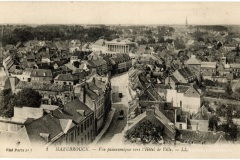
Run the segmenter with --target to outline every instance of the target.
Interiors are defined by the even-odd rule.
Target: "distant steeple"
[[[188,25],[188,21],[186,16],[186,21],[185,24],[187,28]]]

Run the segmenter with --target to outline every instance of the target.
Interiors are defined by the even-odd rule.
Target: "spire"
[[[187,15],[186,17],[186,23],[185,21],[186,28],[188,26]]]

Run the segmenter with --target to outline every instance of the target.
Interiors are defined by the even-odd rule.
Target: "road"
[[[116,110],[113,117],[112,121],[109,127],[106,132],[99,141],[98,144],[105,144],[109,142],[110,142],[114,135],[115,135],[122,132],[125,127],[127,123],[127,116],[125,115],[124,118],[123,120],[118,120],[119,111],[122,110],[120,109],[124,110],[124,112],[126,115],[127,111],[127,107],[121,104],[114,104],[114,106],[112,107],[116,108]]]
[[[117,88],[117,90],[112,90],[112,92],[118,92],[123,94],[123,97],[122,97],[120,102],[116,103],[114,103],[112,107],[116,109],[116,110],[113,117],[112,122],[106,132],[99,141],[98,144],[104,144],[110,142],[114,135],[121,133],[124,129],[127,123],[128,102],[129,101],[131,100],[131,97],[129,93],[128,86],[128,74],[127,72],[125,73],[120,75],[112,78],[111,81],[112,88]],[[124,119],[122,120],[118,120],[119,111],[122,110],[124,111]]]

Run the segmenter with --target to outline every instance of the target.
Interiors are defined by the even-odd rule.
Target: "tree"
[[[230,83],[228,81],[227,87],[226,85],[226,89],[225,89],[227,94],[230,95],[233,93],[232,88]]]
[[[162,36],[161,35],[158,39],[158,43],[164,43],[164,37]]]
[[[73,64],[76,68],[79,68],[80,64],[80,62],[76,61],[74,61]]]
[[[211,130],[215,130],[213,129],[218,127],[218,123],[219,119],[218,117],[214,115],[215,116],[210,117],[209,122],[209,127]]]
[[[15,105],[15,97],[13,93],[12,95],[11,89],[4,89],[1,93],[1,106],[0,111],[1,116],[6,117],[13,117],[13,109]]]
[[[36,108],[40,107],[41,103],[42,97],[39,92],[36,91],[32,89],[28,88],[24,88],[24,89],[17,93],[16,96],[16,105],[17,107],[21,107],[25,106],[28,107],[32,107]]]

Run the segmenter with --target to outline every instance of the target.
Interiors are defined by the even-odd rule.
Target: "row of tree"
[[[25,106],[28,107],[32,107],[36,108],[40,107],[42,101],[42,97],[40,93],[32,89],[28,88],[25,88],[16,94],[12,93],[11,89],[5,89],[1,92],[0,99],[1,106],[0,107],[0,115],[4,117],[13,117],[13,111],[14,107],[21,107]]]
[[[111,40],[119,37],[117,33],[117,31],[107,28],[109,27],[103,26],[85,28],[79,25],[71,26],[59,25],[61,26],[53,25],[42,25],[40,26],[34,27],[24,26],[20,28],[16,28],[12,30],[8,28],[3,28],[3,30],[2,41],[3,45],[10,44],[16,45],[19,42],[25,42],[31,40],[37,39],[38,40],[47,40],[51,41],[55,39],[68,40],[74,39],[78,39],[84,42],[93,42],[97,40],[102,37],[103,38],[109,40]]]

